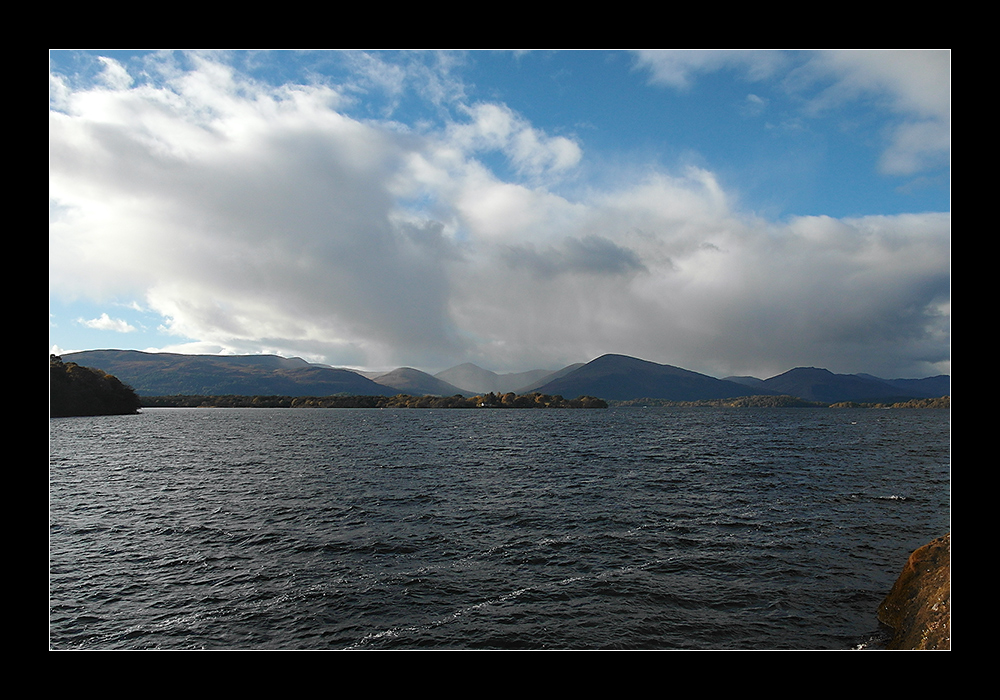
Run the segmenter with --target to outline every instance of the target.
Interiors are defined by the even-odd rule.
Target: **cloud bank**
[[[712,374],[768,376],[802,364],[889,376],[922,376],[950,371],[950,214],[939,212],[848,220],[813,216],[770,222],[735,207],[713,173],[703,168],[636,172],[611,187],[562,186],[587,167],[584,144],[540,129],[502,103],[469,102],[442,77],[434,103],[447,106],[439,120],[407,125],[387,114],[365,119],[352,112],[360,87],[323,81],[277,84],[249,77],[221,55],[188,55],[183,67],[171,55],[149,57],[142,76],[105,57],[99,79],[84,85],[53,75],[50,121],[50,294],[67,298],[136,299],[159,314],[179,342],[172,350],[280,353],[342,366],[375,367],[415,366],[435,371],[468,360],[499,371],[553,368],[616,351]],[[827,101],[878,89],[907,117],[883,157],[884,168],[913,170],[947,148],[948,115],[938,89],[928,96],[906,81],[906,66],[883,62],[881,72],[866,71],[864,57],[825,57],[810,70],[840,76]],[[644,56],[659,80],[683,86],[693,72],[727,58],[702,56],[698,65],[674,65]],[[367,74],[398,90],[410,80],[406,65],[390,68],[367,56]],[[755,78],[781,70],[781,56],[763,57],[752,67]],[[489,165],[495,158],[505,163],[506,177]]]

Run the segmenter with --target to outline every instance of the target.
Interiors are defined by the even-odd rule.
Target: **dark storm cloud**
[[[502,261],[510,268],[529,271],[533,275],[548,277],[560,275],[587,274],[621,276],[629,275],[646,269],[636,253],[607,239],[595,236],[581,238],[570,237],[555,246],[549,246],[540,251],[530,243],[507,246],[498,253]]]

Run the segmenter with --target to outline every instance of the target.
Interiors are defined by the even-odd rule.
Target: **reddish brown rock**
[[[901,650],[950,650],[950,533],[919,548],[913,552],[892,589],[878,609],[878,619],[893,630],[894,634],[886,648]]]

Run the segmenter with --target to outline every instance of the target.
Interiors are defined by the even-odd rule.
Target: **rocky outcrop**
[[[950,533],[919,548],[912,553],[899,577],[888,595],[878,608],[878,620],[893,630],[893,637],[885,648],[899,650],[949,650],[951,638],[950,629]]]

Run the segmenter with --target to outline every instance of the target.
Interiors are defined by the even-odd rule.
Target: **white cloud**
[[[766,111],[768,104],[768,100],[752,93],[747,95],[742,108],[743,115],[754,117],[759,116]]]
[[[98,61],[103,64],[103,69],[99,77],[102,82],[108,87],[114,90],[121,90],[129,88],[133,84],[133,80],[125,68],[118,62],[113,59],[105,57],[98,57]]]
[[[891,131],[889,145],[883,154],[880,165],[884,173],[896,175],[911,175],[947,162],[950,153],[951,103],[951,53],[947,50],[820,51],[810,62],[805,73],[817,81],[833,81],[811,102],[813,109],[824,109],[865,97],[883,98],[887,108],[899,116],[899,121]]]
[[[75,287],[99,295],[125,290],[144,294],[150,307],[167,317],[176,332],[228,347],[271,337],[327,345],[331,354],[345,346],[377,355],[405,343],[419,355],[421,348],[436,349],[451,335],[446,316],[445,278],[439,261],[392,224],[393,198],[386,185],[408,149],[395,135],[344,117],[331,108],[331,92],[324,88],[269,89],[242,80],[226,67],[201,60],[199,69],[170,82],[166,88],[125,90],[117,94],[82,92],[70,100],[70,114],[52,114],[51,194],[69,213],[51,224],[51,274],[56,290]]]
[[[465,100],[465,85],[452,72],[463,63],[462,53],[448,51],[392,51],[390,60],[380,52],[350,51],[343,55],[352,67],[352,76],[345,86],[345,91],[355,94],[366,95],[376,92],[389,99],[382,109],[382,117],[391,118],[403,99],[412,94],[437,107],[444,107]]]
[[[887,141],[879,166],[884,174],[909,176],[946,163],[950,155],[951,55],[950,50],[862,50],[806,51],[789,54],[781,52],[736,50],[663,50],[636,52],[636,67],[648,71],[651,83],[682,90],[687,89],[702,74],[731,68],[750,81],[772,81],[791,93],[805,98],[806,113],[816,115],[865,99],[872,100],[897,119],[887,135]],[[748,111],[763,105],[760,95],[750,95],[743,108]]]
[[[789,60],[785,54],[776,51],[756,50],[645,50],[636,52],[638,66],[649,71],[651,82],[658,84],[681,89],[687,89],[699,74],[729,68],[737,70],[749,80],[762,80],[771,77],[788,66]]]
[[[449,136],[449,141],[471,154],[481,151],[492,150],[500,151],[507,155],[514,167],[520,174],[533,177],[565,171],[577,165],[582,157],[582,151],[574,141],[564,137],[551,137],[536,129],[506,106],[494,104],[476,104],[466,109],[471,122],[452,125]]]
[[[950,121],[950,50],[842,50],[810,53],[808,63],[800,69],[800,78],[806,82],[827,81],[821,93],[812,99],[813,107],[832,107],[864,96],[883,95],[888,99],[891,108],[901,114],[910,114],[922,119]]]
[[[82,318],[78,320],[79,323],[91,329],[112,331],[122,333],[134,332],[137,329],[122,319],[111,319],[107,313],[103,313],[100,317],[88,320]]]

